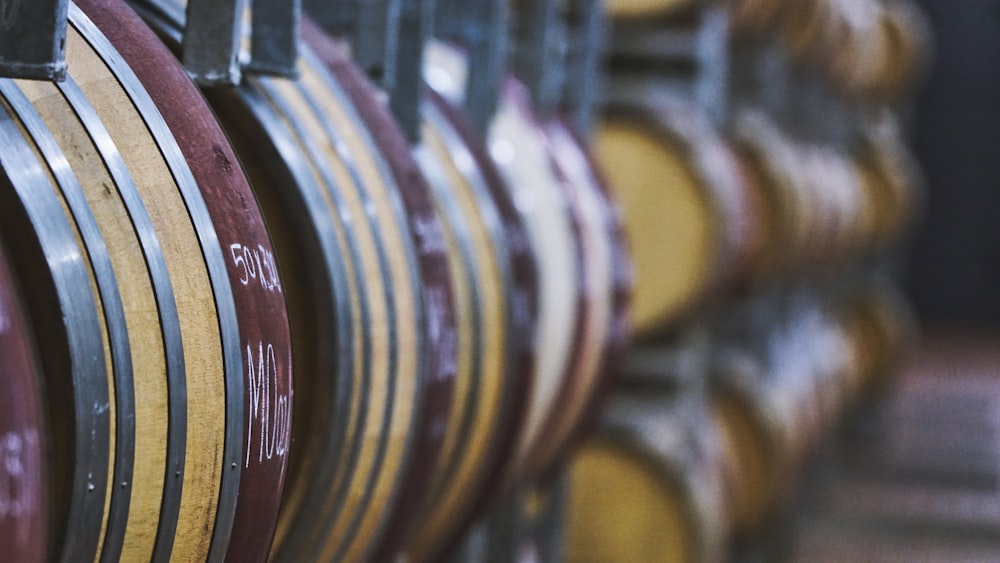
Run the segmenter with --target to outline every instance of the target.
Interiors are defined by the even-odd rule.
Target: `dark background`
[[[918,3],[925,9],[934,33],[935,59],[915,105],[913,138],[915,150],[926,177],[928,188],[925,212],[910,248],[904,283],[925,325],[1000,328],[1000,2],[992,0],[923,0]]]

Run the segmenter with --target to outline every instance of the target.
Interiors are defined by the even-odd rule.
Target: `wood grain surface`
[[[109,374],[113,372],[108,356],[107,334],[98,306],[103,297],[95,292],[95,274],[80,235],[57,184],[33,140],[13,106],[30,108],[30,104],[12,81],[2,84],[0,132],[5,148],[0,163],[6,172],[2,223],[7,237],[20,241],[9,250],[17,267],[37,339],[44,349],[41,359],[45,373],[45,392],[51,415],[52,464],[51,485],[51,555],[72,549],[95,557],[104,528],[104,517],[108,502],[107,479],[112,466]],[[49,267],[52,260],[60,264],[56,269]],[[66,164],[55,159],[56,165]]]
[[[243,372],[231,290],[221,248],[190,170],[156,106],[110,42],[79,7],[71,7],[72,28],[68,40],[70,78],[65,84],[19,83],[18,101],[8,96],[60,184],[62,204],[78,226],[77,239],[92,262],[91,285],[99,289],[106,316],[99,317],[114,378],[108,384],[117,391],[106,409],[112,418],[108,475],[116,486],[105,489],[105,517],[79,526],[102,526],[97,541],[106,560],[121,557],[207,559],[216,529],[224,529],[226,544],[231,523],[215,526],[217,506],[233,507],[239,479],[235,461],[243,455]],[[145,29],[123,4],[89,6],[104,26],[120,31]],[[144,39],[164,62],[169,56],[146,29]],[[130,346],[122,344],[115,316],[122,316]],[[105,252],[111,278],[95,260]],[[142,52],[141,41],[130,35],[130,48]],[[228,470],[224,476],[223,462],[235,462]],[[182,74],[172,76],[187,84]]]
[[[202,193],[224,255],[239,322],[240,351],[246,383],[244,402],[242,469],[231,538],[220,538],[218,547],[231,561],[261,561],[270,546],[282,492],[290,433],[292,370],[291,344],[281,280],[270,240],[255,198],[233,150],[204,99],[171,53],[132,11],[116,3],[98,3],[86,0],[77,3],[107,34],[109,39],[146,87],[175,137]]]
[[[82,91],[93,104],[94,110],[106,127],[132,177],[136,191],[143,202],[158,240],[173,290],[183,344],[186,403],[184,469],[179,512],[175,537],[158,541],[173,541],[171,556],[183,560],[199,560],[207,558],[219,495],[219,477],[222,473],[226,404],[223,358],[219,329],[220,325],[204,251],[172,170],[161,154],[161,148],[149,132],[145,117],[136,106],[140,102],[127,95],[104,61],[81,41],[74,50],[74,35],[68,41],[68,63],[73,66]],[[158,515],[136,511],[138,521]],[[160,491],[150,490],[139,493],[159,497]]]

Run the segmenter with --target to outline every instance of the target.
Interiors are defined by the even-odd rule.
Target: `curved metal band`
[[[276,89],[267,84],[268,79],[260,79],[257,83],[268,96],[275,111],[283,117],[323,179],[325,186],[336,207],[343,213],[349,213],[349,207],[339,192],[343,187],[339,186],[331,171],[324,163],[324,159],[314,139],[308,134],[301,122],[306,117],[298,115]],[[322,510],[318,513],[305,511],[314,522],[319,521],[320,525],[302,529],[304,533],[313,532],[311,539],[302,544],[301,549],[321,549],[321,543],[337,521],[339,509],[348,492],[351,479],[347,477],[342,484],[342,489],[336,492],[335,502],[329,506],[332,510]],[[364,316],[363,332],[365,361],[365,398],[359,416],[362,421],[366,420],[369,406],[367,399],[371,376],[371,337],[368,320],[371,316],[366,302],[362,299],[362,309]],[[380,275],[383,280],[390,279],[383,243],[377,229],[372,225],[370,216],[352,218],[351,223],[362,221],[368,222],[377,246]],[[385,449],[385,439],[379,443],[372,472],[365,484],[364,499],[368,498],[374,490]],[[391,415],[396,378],[390,376],[386,412],[379,430],[380,439],[386,437]],[[390,289],[387,285],[383,294],[387,304],[390,325],[395,325],[395,308]],[[352,445],[352,468],[356,466],[363,442],[363,432],[359,432],[356,443]],[[394,368],[397,361],[394,350],[390,346],[390,365]],[[356,268],[360,283],[359,287],[364,287],[362,268]],[[361,264],[360,255],[355,243],[355,264]],[[299,555],[310,559],[317,557],[316,553],[306,552]],[[355,238],[349,229],[345,229],[346,236],[351,240]],[[360,184],[355,170],[350,170],[353,179]],[[362,513],[363,504],[358,509],[358,514]],[[318,115],[308,117],[319,119]],[[321,502],[326,499],[314,499]]]
[[[287,180],[281,195],[296,216],[309,218],[299,222],[299,228],[309,228],[309,236],[321,248],[324,284],[334,301],[324,315],[336,320],[337,341],[336,354],[337,374],[316,374],[338,376],[353,373],[355,360],[352,340],[360,337],[365,344],[362,351],[365,366],[370,365],[367,357],[369,353],[367,333],[353,334],[352,317],[361,316],[363,330],[367,331],[369,312],[364,301],[359,303],[357,313],[345,289],[349,284],[364,288],[363,273],[356,269],[353,280],[348,278],[347,269],[343,262],[345,250],[337,247],[336,221],[347,234],[347,258],[356,263],[360,262],[356,242],[343,225],[343,217],[329,213],[319,186],[314,181],[304,154],[261,90],[253,85],[257,80],[251,79],[244,82],[238,90],[239,98],[267,139],[271,141],[281,161],[273,164],[282,167]],[[319,479],[332,479],[338,468],[346,466],[348,474],[358,461],[369,392],[369,377],[363,377],[361,388],[354,388],[352,377],[340,377],[336,384],[333,416],[330,420],[331,428],[348,428],[351,397],[360,393],[359,403],[362,407],[357,415],[356,433],[348,440],[342,440],[340,432],[330,432],[319,463]],[[319,495],[310,495],[297,515],[293,516],[293,535],[303,533],[314,515],[326,500]],[[274,560],[294,559],[294,541],[285,541]],[[333,506],[338,507],[342,504],[338,499]],[[347,494],[345,490],[338,498]]]
[[[243,376],[244,372],[235,303],[220,243],[204,200],[192,173],[177,143],[156,106],[135,74],[120,57],[110,43],[74,4],[70,12],[71,20],[109,67],[140,113],[170,170],[186,206],[200,244],[211,282],[223,347],[226,403],[223,463],[218,504],[209,557],[210,562],[217,563],[224,560],[234,520],[242,465],[240,461],[243,447],[245,386]]]
[[[73,435],[74,442],[72,480],[68,511],[68,521],[61,560],[68,561],[84,557],[96,559],[107,485],[110,423],[108,383],[101,332],[97,320],[97,306],[90,291],[90,282],[75,238],[43,168],[10,115],[0,111],[0,166],[15,189],[47,262],[59,302],[57,306],[65,327],[71,374],[74,409],[77,417]],[[45,354],[42,363],[52,359]]]
[[[180,505],[185,460],[187,401],[183,347],[178,314],[172,285],[161,248],[147,211],[123,159],[96,111],[71,77],[57,86],[87,131],[105,164],[132,222],[140,242],[154,289],[166,353],[169,403],[169,414],[166,475],[154,560],[165,560],[169,558]],[[76,14],[71,11],[71,23],[76,24]]]
[[[135,449],[135,398],[130,340],[117,280],[104,239],[80,185],[59,145],[40,116],[25,95],[10,82],[0,82],[0,94],[5,98],[31,136],[57,183],[69,208],[84,244],[100,294],[107,330],[113,366],[115,389],[116,434],[112,491],[104,542],[101,551],[101,561],[117,561],[120,555],[130,506]]]

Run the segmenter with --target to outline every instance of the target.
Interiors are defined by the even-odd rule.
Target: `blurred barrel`
[[[47,199],[44,224],[34,224],[36,232],[60,221],[66,259],[76,259],[80,269],[72,299],[35,294],[38,319],[52,318],[52,307],[62,307],[66,334],[53,330],[54,349],[69,349],[69,357],[52,351],[48,385],[54,411],[74,416],[53,425],[59,470],[54,490],[61,500],[55,528],[65,535],[52,543],[68,558],[176,558],[187,560],[225,557],[233,534],[266,543],[271,535],[282,484],[290,418],[290,355],[284,302],[269,239],[251,192],[212,114],[170,54],[128,8],[116,1],[71,5],[71,29],[66,43],[71,77],[64,83],[4,82],[2,93],[11,134],[5,139],[5,152],[21,156],[3,164],[31,172],[37,185],[28,202],[21,181],[13,182],[26,216],[43,217],[31,209]],[[89,341],[88,366],[73,349]],[[258,492],[239,495],[240,484]]]
[[[51,469],[51,457],[47,454],[49,438],[43,389],[44,383],[35,345],[36,337],[28,320],[17,282],[4,247],[0,244],[0,358],[0,381],[5,391],[0,396],[0,550],[12,560],[30,563],[47,561],[49,538],[48,516],[52,510],[49,504],[50,489],[48,479]],[[8,178],[0,178],[0,190],[12,191]]]
[[[905,217],[913,212],[905,208],[913,204],[912,185],[899,182],[889,185],[871,159],[878,151],[866,150],[863,156],[831,146],[797,141],[789,136],[769,118],[757,111],[745,110],[736,117],[733,136],[743,169],[765,203],[773,227],[765,241],[757,274],[768,276],[793,273],[807,267],[814,270],[831,272],[860,257],[870,256],[897,240]]]
[[[563,382],[572,375],[572,362],[580,350],[580,336],[588,304],[583,293],[587,273],[576,224],[548,155],[543,131],[538,128],[538,119],[532,112],[528,93],[522,82],[510,77],[505,81],[497,113],[486,136],[491,155],[502,174],[525,226],[538,270],[539,316],[536,331],[538,351],[531,394],[514,454],[508,461],[505,486],[510,486],[530,471],[530,454],[544,436],[546,417],[560,405]]]
[[[897,99],[911,88],[923,69],[928,55],[930,41],[927,22],[910,0],[805,0],[789,3],[781,3],[768,0],[741,0],[730,3],[729,11],[734,29],[739,37],[752,36],[764,41],[775,36],[794,61],[812,72],[823,75],[842,93],[855,98],[882,101]]]
[[[917,165],[902,135],[900,124],[887,116],[880,116],[865,127],[853,154],[853,163],[875,210],[876,223],[870,244],[876,250],[884,250],[899,242],[913,227],[923,205],[922,179]]]
[[[625,356],[631,332],[631,296],[634,281],[630,251],[625,240],[622,216],[608,184],[585,143],[573,132],[565,120],[557,116],[546,120],[541,127],[545,131],[547,149],[576,223],[585,269],[583,293],[587,303],[578,351],[574,359],[573,374],[563,384],[562,403],[549,414],[545,439],[537,444],[532,468],[543,475],[560,464],[582,436],[592,429],[602,407],[618,382],[620,365]]]
[[[627,297],[632,278],[621,237],[619,218],[586,152],[560,119],[543,120],[534,113],[524,85],[510,77],[501,92],[499,110],[487,136],[490,160],[487,169],[499,168],[503,181],[497,185],[517,204],[512,207],[526,230],[518,244],[532,253],[529,259],[537,265],[539,314],[534,334],[538,351],[531,390],[517,438],[516,452],[501,462],[503,472],[492,484],[491,498],[531,475],[537,475],[560,459],[607,388],[607,374],[627,335]],[[427,74],[429,83],[454,105],[462,104],[467,76],[467,54],[456,46],[433,42],[429,48]],[[461,151],[451,150],[452,159],[464,168]],[[465,138],[470,147],[476,145],[472,131],[466,131]]]
[[[637,332],[648,332],[688,314],[710,294],[744,275],[755,261],[768,225],[763,224],[759,199],[746,179],[734,155],[703,116],[692,106],[649,98],[644,100],[612,100],[606,117],[595,135],[595,153],[625,217],[624,227],[635,265],[634,326]]]
[[[818,300],[808,292],[792,291],[783,304],[764,301],[758,305],[772,311],[785,309],[770,321],[770,331],[742,341],[723,345],[714,362],[710,400],[713,422],[721,438],[729,504],[728,512],[733,532],[744,536],[758,532],[769,516],[785,509],[806,464],[836,431],[839,423],[859,394],[858,377],[862,369],[861,352],[838,308]]]
[[[465,331],[460,333],[469,362],[460,373],[465,393],[457,396],[452,422],[448,430],[445,453],[435,469],[433,487],[422,508],[407,549],[407,555],[419,561],[434,560],[453,545],[459,533],[467,529],[471,515],[479,510],[500,478],[498,473],[508,458],[521,425],[536,352],[535,327],[537,316],[537,275],[529,241],[510,194],[489,157],[486,146],[459,112],[438,95],[430,94],[424,104],[424,140],[415,149],[415,155],[431,185],[456,250],[464,255],[454,263],[465,265],[467,299]]]
[[[888,388],[903,360],[913,348],[917,340],[917,324],[912,310],[899,290],[885,280],[877,280],[858,289],[844,304],[839,312],[845,330],[856,352],[858,381],[856,385],[859,400],[873,399]]]
[[[566,561],[714,561],[723,558],[726,527],[723,509],[722,478],[717,439],[702,407],[661,393],[647,392],[644,397],[620,395],[612,400],[605,415],[602,430],[579,451],[570,465],[568,520],[566,527]]]

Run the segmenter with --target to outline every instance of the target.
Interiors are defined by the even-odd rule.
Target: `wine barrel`
[[[424,434],[438,431],[442,413],[423,417],[428,390],[427,381],[450,383],[454,360],[440,361],[455,332],[439,307],[451,307],[449,280],[425,268],[428,263],[441,263],[445,247],[437,219],[427,214],[427,195],[412,191],[413,186],[398,184],[382,153],[345,90],[314,52],[303,48],[297,79],[247,78],[240,87],[205,90],[247,168],[277,242],[279,265],[302,286],[300,294],[288,297],[297,359],[306,364],[295,410],[302,414],[294,434],[288,485],[272,556],[275,560],[363,559],[372,553],[393,513],[413,461],[434,453],[415,450]],[[176,48],[184,12],[178,3],[145,3],[146,13]],[[420,209],[410,205],[418,197],[424,202]],[[400,189],[413,192],[402,198]]]
[[[884,3],[883,22],[889,45],[889,55],[882,60],[881,78],[879,90],[884,97],[898,96],[910,90],[925,71],[930,54],[932,41],[930,27],[925,15],[910,0],[895,0]]]
[[[455,411],[447,432],[445,454],[436,467],[431,492],[424,503],[406,549],[407,557],[417,561],[437,560],[451,550],[476,513],[481,512],[513,448],[522,420],[536,358],[535,324],[537,320],[537,276],[530,241],[507,188],[489,157],[485,144],[454,107],[437,94],[429,91],[423,107],[423,142],[415,148],[415,156],[429,181],[453,243],[465,270],[467,329],[463,341],[468,362],[463,370],[464,392],[456,396]]]
[[[830,266],[845,251],[836,244],[837,231],[835,211],[831,211],[830,196],[825,190],[842,189],[838,182],[824,176],[822,168],[828,163],[820,150],[810,152],[794,142],[765,114],[754,110],[744,110],[734,118],[733,140],[737,153],[743,161],[743,169],[752,179],[751,183],[759,189],[770,219],[770,228],[756,274],[770,276],[799,270],[804,266]]]
[[[478,168],[483,156],[469,151],[448,118],[429,108],[423,144],[413,152],[384,104],[378,102],[378,93],[346,55],[346,46],[308,19],[303,25],[304,38],[347,89],[366,123],[372,128],[399,181],[419,185],[429,195],[442,229],[447,262],[443,264],[454,294],[455,333],[448,342],[456,378],[447,420],[435,424],[440,443],[440,456],[426,456],[408,476],[401,509],[387,527],[385,537],[372,560],[393,559],[415,529],[433,531],[438,542],[431,547],[409,548],[409,557],[420,561],[429,558],[418,554],[442,549],[471,502],[494,456],[523,388],[523,362],[530,362],[530,324],[533,313],[533,268],[526,250],[506,241],[524,241],[519,224],[511,220],[512,203],[506,201],[505,214],[498,211],[493,194],[503,195]],[[456,165],[452,154],[472,155],[464,168]]]
[[[291,415],[292,379],[292,349],[282,282],[264,220],[248,182],[229,143],[203,98],[168,52],[145,25],[122,8],[113,13],[92,0],[83,0],[77,4],[92,14],[93,21],[108,32],[108,38],[147,89],[175,137],[199,187],[223,252],[236,310],[245,385],[242,459],[238,489],[223,492],[237,502],[228,544],[221,539],[216,549],[231,561],[261,561],[273,536],[286,471]]]
[[[864,128],[858,145],[853,153],[853,164],[865,192],[871,200],[875,216],[869,246],[877,252],[891,247],[903,237],[912,226],[921,209],[923,203],[919,168],[901,135],[898,123],[891,119],[879,119]]]
[[[857,377],[856,388],[859,399],[866,400],[878,395],[886,390],[908,352],[912,350],[917,339],[917,324],[912,310],[899,290],[885,280],[876,279],[857,289],[847,299],[839,313],[846,333],[854,348],[857,361]]]
[[[596,132],[595,143],[596,156],[625,215],[625,231],[635,262],[634,327],[638,333],[648,332],[677,320],[726,283],[740,278],[755,260],[759,242],[766,233],[767,226],[760,224],[756,198],[732,152],[695,108],[683,104],[663,101],[621,99],[611,101],[605,119]]]
[[[822,243],[822,253],[812,253],[811,264],[828,268],[840,265],[866,249],[865,232],[875,220],[875,212],[866,199],[861,181],[854,167],[844,154],[832,147],[809,144],[803,144],[796,147],[796,152],[800,155],[798,161],[804,172],[803,176],[806,182],[802,187],[808,194],[816,214],[815,228]]]
[[[531,455],[533,472],[544,474],[560,465],[573,447],[593,426],[604,403],[616,385],[620,364],[625,356],[631,330],[630,302],[633,282],[630,252],[625,241],[622,217],[610,188],[584,144],[563,119],[556,117],[547,119],[542,126],[553,165],[561,181],[567,203],[578,225],[582,256],[585,263],[584,294],[589,306],[585,309],[584,324],[578,353],[574,359],[573,375],[564,382],[561,394],[564,398],[559,406],[550,413],[544,434],[547,438],[536,445],[536,451]]]
[[[5,390],[0,399],[0,550],[12,560],[30,563],[46,561],[49,541],[48,517],[50,512],[48,476],[50,472],[49,439],[44,398],[42,392],[44,383],[35,344],[36,338],[29,323],[16,278],[2,244],[0,244],[0,355],[3,359],[0,369],[0,380]],[[7,177],[0,178],[0,191],[14,191]]]
[[[605,416],[602,430],[577,453],[569,468],[569,502],[566,529],[566,561],[714,561],[723,559],[726,536],[718,442],[703,410],[680,407],[665,396],[647,396],[644,400],[620,395],[613,399]]]
[[[762,298],[749,312],[752,316],[769,318],[763,324],[766,328],[749,328],[753,338],[722,345],[711,370],[712,380],[711,406],[713,421],[722,440],[727,490],[731,500],[730,521],[735,534],[753,534],[776,511],[782,509],[795,488],[800,470],[817,450],[818,444],[830,436],[857,392],[858,358],[855,347],[836,310],[811,290],[785,288],[782,303]]]
[[[61,84],[18,81],[3,84],[4,107],[20,134],[9,141],[21,145],[60,208],[55,214],[72,226],[73,252],[83,257],[91,320],[70,325],[70,330],[87,330],[103,351],[92,356],[104,364],[76,382],[64,367],[61,383],[76,392],[75,419],[61,428],[75,435],[77,454],[64,465],[76,473],[63,478],[71,500],[57,528],[66,534],[59,544],[63,558],[220,560],[226,557],[233,533],[266,543],[273,532],[276,506],[281,490],[289,425],[290,355],[280,279],[272,261],[269,239],[254,200],[211,113],[173,57],[129,9],[119,2],[79,3],[70,7],[71,28],[67,40],[69,79]],[[255,448],[269,458],[250,465],[248,458]],[[260,492],[238,496],[241,485]],[[262,400],[281,405],[268,412]],[[252,371],[258,360],[264,371]]]
[[[490,155],[501,175],[524,225],[538,273],[538,316],[535,332],[537,355],[528,402],[514,451],[506,462],[501,481],[492,485],[496,492],[507,490],[524,476],[532,448],[538,443],[547,415],[560,401],[563,382],[572,374],[572,361],[578,349],[586,301],[582,293],[586,267],[580,252],[578,226],[568,206],[548,154],[544,134],[531,110],[525,86],[513,77],[507,77],[502,86],[498,110],[485,137]],[[425,73],[432,88],[437,86],[450,103],[462,105],[469,64],[467,55],[457,47],[438,42],[429,46]]]
[[[578,224],[567,203],[558,178],[547,153],[544,134],[531,108],[526,88],[516,78],[508,77],[504,85],[497,113],[486,136],[491,155],[503,176],[520,213],[535,255],[539,284],[539,315],[536,333],[538,352],[532,390],[515,451],[510,459],[503,487],[510,487],[531,472],[531,455],[536,445],[548,438],[544,434],[546,418],[562,401],[561,390],[566,379],[572,377],[573,362],[580,350],[583,322],[588,305],[584,292],[587,266],[581,252]]]

